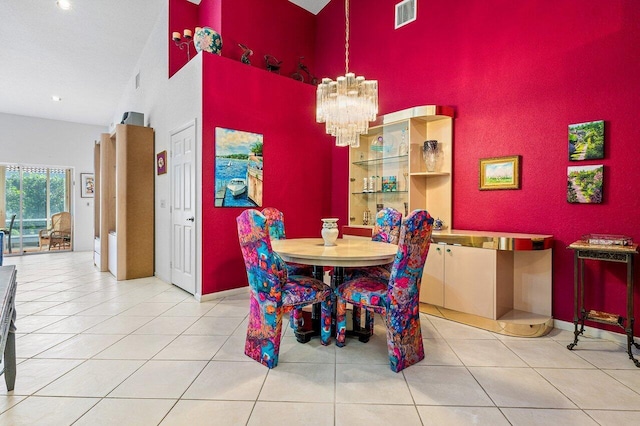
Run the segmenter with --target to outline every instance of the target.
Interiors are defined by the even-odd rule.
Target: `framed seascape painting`
[[[569,157],[569,161],[576,161],[596,159],[604,159],[604,120],[590,122],[574,124],[569,125],[568,143]]]
[[[215,128],[215,207],[261,207],[263,195],[263,135],[261,134],[222,128]]]
[[[95,187],[94,174],[90,173],[81,173],[81,198],[94,198]]]
[[[499,157],[480,159],[480,179],[479,190],[486,190],[520,189],[520,156],[508,156],[504,157]]]
[[[590,166],[569,166],[567,174],[568,178],[567,183],[567,201],[570,203],[601,203],[603,195],[603,177],[604,165],[592,165]]]

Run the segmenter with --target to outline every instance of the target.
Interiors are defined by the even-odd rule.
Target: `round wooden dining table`
[[[381,242],[372,241],[368,239],[338,239],[335,246],[325,246],[322,238],[296,238],[292,239],[271,240],[272,248],[284,261],[317,266],[331,266],[339,268],[350,267],[360,267],[382,265],[392,262],[398,249],[397,245]]]
[[[343,281],[345,267],[361,267],[382,265],[391,263],[394,259],[398,249],[397,245],[381,242],[377,242],[366,239],[338,239],[335,246],[325,246],[323,238],[299,238],[295,239],[271,240],[272,248],[284,261],[314,266],[315,276],[319,281],[323,279],[323,267],[328,266],[333,267],[332,286],[336,289]],[[310,321],[313,325],[310,329],[298,330],[295,333],[297,340],[302,343],[306,342],[313,336],[320,335],[319,322],[320,315],[317,305]],[[360,321],[355,320],[357,314],[354,313],[354,320],[353,329],[347,331],[347,335],[357,336],[361,342],[367,342],[373,331],[359,326]],[[333,326],[335,331],[335,313],[334,311]],[[369,322],[368,312],[366,323]]]

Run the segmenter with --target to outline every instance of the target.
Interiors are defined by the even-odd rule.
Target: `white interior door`
[[[195,233],[196,195],[195,177],[196,173],[196,128],[194,121],[170,134],[171,155],[169,161],[172,198],[171,206],[172,222],[172,230],[171,241],[172,247],[171,262],[171,279],[173,283],[191,294],[195,294],[196,286],[196,246]]]

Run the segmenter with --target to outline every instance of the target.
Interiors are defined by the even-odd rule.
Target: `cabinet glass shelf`
[[[413,172],[409,174],[411,175],[409,176],[447,176],[451,174],[447,172]]]
[[[391,195],[396,194],[403,194],[409,192],[407,191],[377,191],[373,192],[352,192],[352,195],[368,195],[387,194]]]
[[[391,156],[379,158],[365,160],[355,161],[351,164],[358,166],[363,167],[375,166],[383,164],[389,164],[395,162],[406,162],[408,159],[408,155],[401,155],[399,156]]]

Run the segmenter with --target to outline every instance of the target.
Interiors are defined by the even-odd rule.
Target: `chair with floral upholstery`
[[[262,209],[262,214],[266,217],[269,234],[271,239],[274,240],[286,239],[286,236],[284,222],[284,214],[276,208],[270,207]],[[285,262],[288,275],[296,275],[313,276],[313,268],[312,266],[289,262]],[[293,330],[297,330],[297,325],[303,323],[302,308],[291,310],[291,316],[290,325]]]
[[[398,240],[402,221],[402,213],[395,209],[388,207],[382,209],[377,213],[372,234],[372,241],[377,241],[389,243],[398,244]],[[344,281],[348,281],[363,276],[368,276],[379,277],[387,281],[389,280],[392,263],[386,265],[366,267],[345,268],[344,273]],[[353,308],[353,321],[355,329],[361,329],[361,314],[359,309]],[[372,331],[374,326],[374,316],[367,310],[365,321],[367,329]],[[368,341],[366,333],[360,337],[360,341],[364,342]]]
[[[250,291],[250,308],[245,351],[246,355],[270,368],[276,367],[278,361],[283,313],[293,309],[316,303],[321,303],[322,317],[321,342],[324,346],[330,343],[331,331],[332,289],[319,280],[301,275],[289,275],[282,259],[272,250],[266,217],[256,209],[244,210],[237,220],[239,241],[246,268]]]
[[[388,281],[376,276],[363,276],[343,283],[337,290],[337,333],[336,342],[337,346],[345,346],[346,322],[346,303],[381,314],[385,320],[387,331],[387,343],[391,369],[397,372],[424,359],[424,351],[421,333],[419,313],[419,300],[420,282],[430,243],[433,219],[426,210],[415,210],[402,222],[397,252]]]

